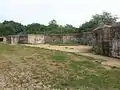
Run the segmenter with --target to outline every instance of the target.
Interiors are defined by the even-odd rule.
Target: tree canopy
[[[113,14],[106,12],[101,13],[103,14],[99,14],[93,15],[91,20],[82,24],[79,28],[80,31],[90,31],[94,29],[100,25],[110,25],[116,22],[118,18],[117,16],[111,15]]]
[[[69,24],[63,25],[59,25],[56,20],[52,20],[47,24],[49,25],[38,24],[40,23],[34,23],[26,25],[23,25],[20,23],[12,21],[5,21],[1,23],[0,24],[0,36],[12,35],[21,34],[63,34],[76,33],[90,31],[94,29],[100,25],[106,24],[109,25],[115,23],[118,18],[118,17],[115,16],[110,13],[106,12],[101,13],[103,14],[97,14],[92,16],[92,17],[89,21],[84,23],[78,28],[74,27],[74,26]]]

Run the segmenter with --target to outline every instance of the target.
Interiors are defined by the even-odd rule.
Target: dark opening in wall
[[[0,42],[3,42],[3,38],[0,38]]]

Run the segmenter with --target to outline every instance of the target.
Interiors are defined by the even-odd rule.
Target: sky
[[[50,21],[54,19],[56,20],[58,24],[64,25],[66,24],[70,24],[74,26],[78,27],[83,23],[90,20],[92,16],[93,15],[103,13],[101,12],[106,11],[111,13],[114,15],[120,16],[120,0],[0,0],[0,22],[1,22],[5,20],[12,20],[18,22],[19,22],[25,25],[33,23],[38,23],[47,25]]]

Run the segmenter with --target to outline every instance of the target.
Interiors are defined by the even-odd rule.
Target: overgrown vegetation
[[[92,19],[87,22],[83,23],[79,28],[79,30],[83,32],[90,31],[96,28],[101,25],[110,25],[116,22],[118,18],[117,16],[113,16],[112,14],[107,12],[103,12],[102,14],[97,14],[92,16]]]
[[[21,46],[20,45],[14,46],[2,44],[0,44],[0,76],[1,84],[0,82],[0,87],[8,88],[13,88],[18,87],[24,89],[26,88],[34,90],[34,89],[47,90],[45,89],[50,90],[54,88],[57,89],[65,90],[66,88],[72,90],[78,90],[76,89],[85,90],[119,90],[120,88],[120,76],[119,78],[120,73],[120,69],[118,68],[113,68],[109,69],[105,68],[105,66],[101,64],[102,60],[96,60],[92,58],[81,56],[76,54],[63,52],[51,50],[36,48]]]
[[[0,36],[8,35],[21,34],[64,34],[77,33],[90,31],[94,29],[100,25],[106,24],[110,24],[115,23],[118,18],[115,16],[111,15],[111,13],[105,12],[101,13],[103,14],[97,14],[92,17],[92,19],[87,22],[86,22],[79,26],[81,27],[78,28],[73,26],[69,24],[64,25],[66,26],[60,25],[58,24],[56,20],[53,20],[49,22],[49,25],[45,25],[37,23],[33,23],[28,25],[23,25],[20,23],[12,21],[5,21],[2,23],[0,23]]]

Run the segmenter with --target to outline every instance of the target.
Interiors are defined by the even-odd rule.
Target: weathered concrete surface
[[[112,25],[105,25],[101,27],[99,27],[94,30],[93,30],[92,34],[93,32],[93,39],[94,41],[93,46],[93,50],[95,53],[107,56],[113,57],[120,58],[120,23],[116,23]]]
[[[38,35],[40,34],[36,35],[32,34],[28,34],[28,43],[33,44],[41,44],[45,42],[44,39],[44,35]]]

